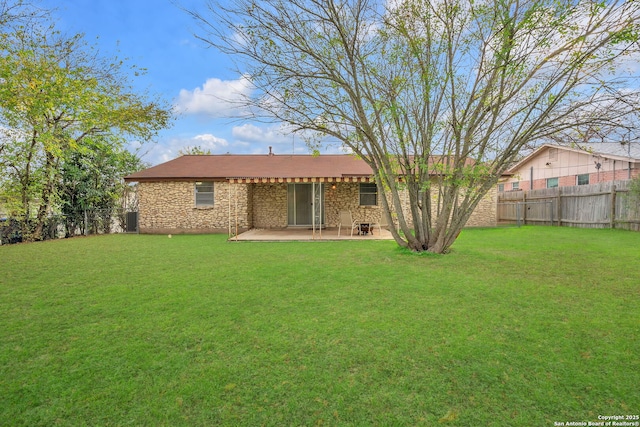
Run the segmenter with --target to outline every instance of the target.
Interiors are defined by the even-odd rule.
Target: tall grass
[[[231,425],[385,425],[544,426],[566,421],[597,421],[599,415],[636,414],[640,411],[640,269],[640,233],[562,228],[522,228],[465,230],[448,255],[417,255],[397,248],[393,242],[369,241],[262,243],[233,243],[218,235],[182,236],[115,235],[0,247],[0,425],[152,425],[156,426]]]

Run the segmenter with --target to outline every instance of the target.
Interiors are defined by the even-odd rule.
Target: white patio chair
[[[355,229],[360,230],[360,221],[355,220],[354,221],[350,211],[340,211],[339,213],[338,236],[340,236],[342,226],[344,228],[350,227],[351,232],[351,236],[353,236],[353,230]]]

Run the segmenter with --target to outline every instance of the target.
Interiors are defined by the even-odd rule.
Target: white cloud
[[[214,124],[209,125],[207,130],[201,129],[193,133],[187,132],[160,137],[156,143],[142,144],[138,141],[131,141],[128,145],[129,150],[137,153],[146,162],[155,165],[175,159],[184,148],[197,146],[214,154],[267,154],[271,145],[274,153],[279,155],[292,154],[310,154],[310,148],[301,134],[294,135],[288,125],[283,123],[267,125],[263,124],[247,123],[229,129],[210,127]],[[335,141],[320,151],[324,154],[348,152]]]
[[[310,149],[302,133],[293,133],[290,125],[283,123],[260,127],[249,123],[237,126],[232,129],[232,135],[234,139],[234,145],[246,144],[252,154],[258,154],[267,153],[271,145],[274,154],[308,154]]]
[[[284,124],[275,125],[264,127],[260,127],[253,124],[244,124],[242,125],[233,127],[232,132],[233,137],[242,141],[253,142],[277,144],[288,143],[290,145],[294,137]]]
[[[251,94],[253,87],[248,76],[242,76],[235,80],[223,80],[215,78],[211,78],[206,81],[203,86],[190,90],[182,89],[179,94],[175,107],[176,111],[186,114],[205,114],[220,117],[224,116],[237,115],[241,109],[241,103],[243,99]]]
[[[300,131],[294,134],[290,125],[282,123],[261,127],[250,123],[233,127],[232,131],[232,135],[234,139],[233,146],[238,147],[243,145],[249,148],[251,153],[260,154],[268,152],[268,147],[272,146],[273,151],[277,154],[308,154],[312,151],[308,144],[308,140],[316,140],[311,132]],[[321,153],[328,154],[350,154],[352,150],[344,146],[340,142],[327,138],[322,138],[318,141],[321,145]]]
[[[130,151],[136,151],[141,155],[143,160],[154,165],[174,159],[179,156],[179,152],[184,148],[198,146],[205,150],[209,150],[213,154],[223,154],[233,150],[227,149],[230,145],[226,139],[214,136],[213,134],[199,134],[189,138],[179,137],[175,137],[160,141],[156,144],[147,144],[141,146],[130,145]]]
[[[207,149],[213,152],[218,150],[223,147],[227,147],[229,144],[227,140],[223,138],[219,138],[211,134],[202,134],[200,135],[196,135],[193,139],[198,142],[199,146],[206,150]]]

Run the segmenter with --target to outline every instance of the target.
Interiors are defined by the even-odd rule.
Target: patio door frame
[[[318,228],[325,224],[325,211],[324,207],[325,201],[325,185],[322,183],[289,183],[287,189],[287,223],[289,227],[309,227]],[[310,203],[310,209],[306,211],[304,206],[298,206],[299,203]],[[300,218],[299,216],[305,216]]]

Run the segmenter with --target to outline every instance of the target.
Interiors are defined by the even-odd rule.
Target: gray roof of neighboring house
[[[592,143],[584,144],[583,148],[593,154],[608,155],[623,157],[630,157],[634,159],[640,159],[640,143],[629,143],[623,144],[616,142],[602,142],[598,143]]]

